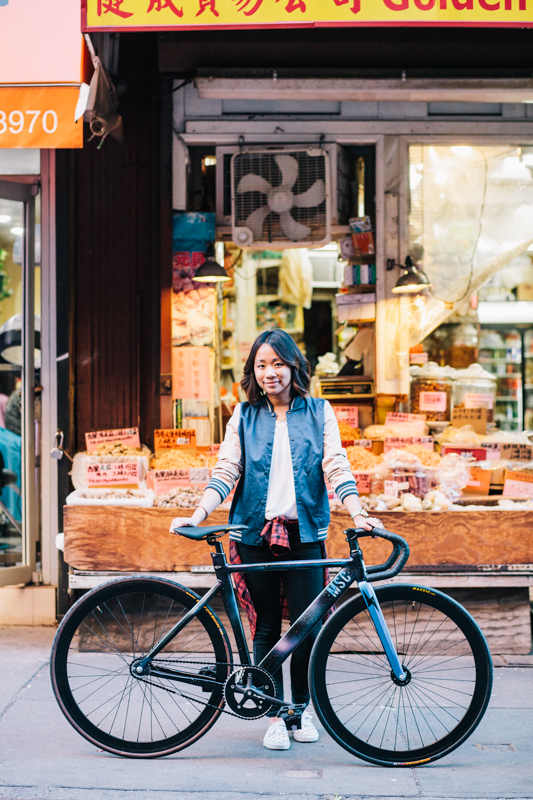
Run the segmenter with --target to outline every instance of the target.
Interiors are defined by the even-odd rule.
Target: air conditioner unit
[[[238,246],[259,249],[283,249],[291,247],[320,247],[331,240],[331,225],[346,225],[352,209],[351,181],[354,175],[354,158],[339,145],[331,144],[320,148],[312,146],[217,147],[217,225],[232,228],[232,239]]]

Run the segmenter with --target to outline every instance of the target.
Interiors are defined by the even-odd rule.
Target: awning
[[[0,148],[78,148],[83,146],[83,123],[74,124],[74,116],[82,79],[84,43],[80,31],[79,8],[70,0],[4,0],[0,4]]]

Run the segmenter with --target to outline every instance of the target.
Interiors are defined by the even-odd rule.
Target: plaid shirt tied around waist
[[[267,521],[260,535],[268,544],[271,551],[275,557],[287,556],[291,549],[289,532],[288,527],[297,522],[297,520],[290,520],[283,515]],[[257,615],[245,579],[245,573],[234,573],[233,575],[239,602],[246,614],[250,625],[252,640],[256,633]],[[238,552],[236,541],[230,540],[230,563],[236,565],[243,563]],[[280,590],[282,613],[282,618],[289,620],[289,614],[287,600],[283,590],[283,582],[280,581]],[[324,579],[324,588],[329,582],[329,570],[325,567],[323,571]],[[327,558],[325,542],[320,542],[322,553],[322,558]],[[331,609],[326,616],[330,616],[334,609]]]

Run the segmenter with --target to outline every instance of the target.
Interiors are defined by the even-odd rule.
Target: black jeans
[[[252,599],[257,615],[256,635],[253,644],[254,663],[258,665],[281,637],[282,611],[280,595],[280,581],[283,585],[283,591],[287,601],[291,625],[295,621],[324,588],[322,567],[316,569],[272,572],[255,572],[245,574],[246,583]],[[269,563],[278,561],[322,559],[322,549],[320,543],[301,543],[297,529],[290,536],[291,551],[286,555],[279,557],[274,556],[266,542],[259,546],[253,546],[237,543],[238,552],[243,563]],[[310,655],[315,640],[322,624],[318,623],[292,654],[290,668],[292,695],[292,703],[309,704],[308,668]],[[273,675],[276,686],[276,697],[284,699],[282,668]],[[266,716],[277,717],[277,709],[273,708]]]

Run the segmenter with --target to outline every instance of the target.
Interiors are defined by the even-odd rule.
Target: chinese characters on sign
[[[209,359],[210,347],[181,346],[172,348],[172,389],[173,399],[208,399],[210,395],[210,378]]]
[[[317,26],[326,25],[473,25],[513,25],[524,27],[533,25],[532,9],[526,0],[363,0],[274,0],[83,0],[86,9],[84,30],[137,28],[135,29],[195,27],[280,27],[302,24]]]
[[[85,434],[86,445],[88,453],[94,453],[99,445],[110,443],[121,443],[130,447],[140,449],[141,447],[139,430],[136,426],[135,428],[117,429],[102,431],[89,432]]]
[[[203,488],[208,484],[211,474],[209,468],[203,467],[197,467],[199,468],[179,469],[153,470],[148,473],[148,484],[154,491],[157,496],[165,494],[171,490],[183,487],[195,486]]]
[[[89,487],[109,485],[138,485],[140,481],[140,474],[138,460],[131,462],[123,462],[107,464],[89,464],[87,467],[87,482]]]
[[[154,431],[154,449],[156,452],[161,450],[172,449],[176,447],[196,447],[196,429],[159,429]]]

